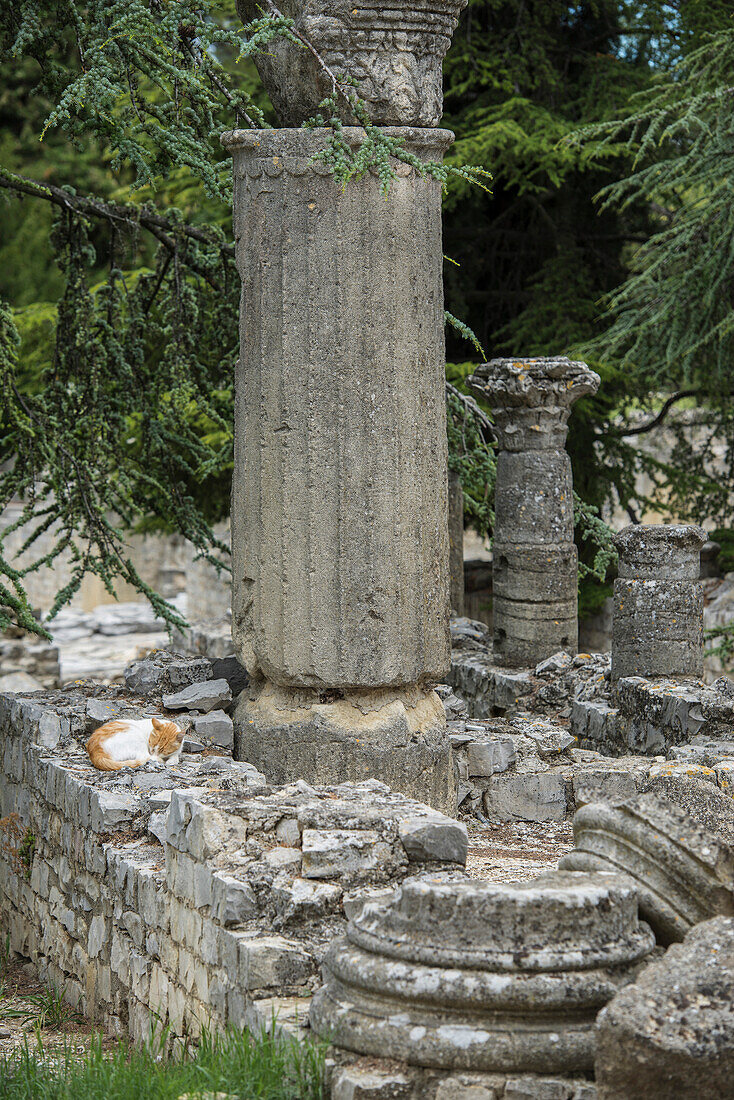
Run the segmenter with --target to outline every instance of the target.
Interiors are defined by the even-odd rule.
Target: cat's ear
[[[169,724],[166,720],[154,717],[153,716],[152,721],[153,728],[158,732],[160,732]]]

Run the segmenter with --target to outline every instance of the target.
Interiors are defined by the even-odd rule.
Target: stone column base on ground
[[[235,714],[235,757],[255,764],[271,782],[287,782],[299,777],[312,784],[349,782],[376,777],[398,792],[417,798],[452,816],[457,812],[455,779],[443,705],[434,691],[418,687],[388,690],[364,690],[348,694],[335,691],[314,692],[260,682],[242,693]]]

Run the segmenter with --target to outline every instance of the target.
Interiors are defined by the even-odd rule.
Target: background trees
[[[276,122],[246,53],[284,29],[275,19],[260,21],[244,49],[232,3],[155,0],[27,0],[0,13],[1,184],[8,198],[0,213],[0,295],[13,307],[0,315],[3,410],[0,425],[0,505],[12,492],[25,494],[35,531],[54,521],[60,547],[73,548],[77,569],[66,599],[88,569],[112,585],[117,574],[144,589],[125,555],[125,529],[158,526],[182,531],[202,553],[221,558],[210,528],[228,509],[238,282],[232,258],[227,161],[216,139],[235,119]],[[637,432],[686,400],[701,408],[729,447],[732,282],[731,197],[732,99],[728,85],[734,38],[729,3],[604,0],[576,5],[551,0],[469,0],[445,65],[446,123],[458,133],[451,162],[485,164],[493,173],[492,196],[456,178],[446,194],[447,308],[473,328],[486,354],[583,354],[604,378],[598,398],[581,403],[572,419],[570,441],[577,491],[588,506],[619,504],[635,516],[646,503],[636,497],[635,476],[644,466],[652,477],[657,507],[730,526],[732,482],[711,464],[712,448],[682,431],[673,461],[638,451],[621,433],[633,413]],[[491,530],[492,450],[460,401],[451,401],[453,462],[462,470],[470,520]],[[20,578],[3,559],[0,534],[0,603],[30,626]],[[448,377],[460,387],[479,352],[451,332]],[[589,512],[579,508],[579,539],[587,565],[598,552]],[[598,577],[584,588],[587,607],[605,594]]]

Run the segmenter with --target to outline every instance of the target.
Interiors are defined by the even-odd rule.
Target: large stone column
[[[444,712],[431,684],[445,677],[449,663],[449,582],[440,184],[400,163],[387,200],[374,173],[342,189],[314,155],[324,148],[327,133],[317,130],[236,131],[225,139],[234,156],[235,239],[242,283],[240,359],[236,383],[236,435],[232,509],[233,639],[253,682],[236,711],[235,754],[255,764],[275,783],[297,779],[326,783],[377,777],[399,790],[452,812],[456,804]],[[447,130],[390,129],[422,159],[440,159],[453,137]],[[363,131],[346,129],[347,139],[357,144]]]
[[[596,392],[601,379],[583,363],[564,358],[496,359],[480,366],[468,381],[472,389],[492,406],[498,438],[493,563],[494,658],[498,665],[529,668],[557,651],[577,652],[577,552],[574,542],[572,467],[565,449],[568,418],[572,404],[582,396]]]

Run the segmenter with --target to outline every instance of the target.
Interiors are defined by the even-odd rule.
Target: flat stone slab
[[[171,710],[188,710],[206,713],[222,707],[232,701],[232,694],[227,680],[219,679],[193,683],[175,693],[162,695],[162,703],[165,708]]]

